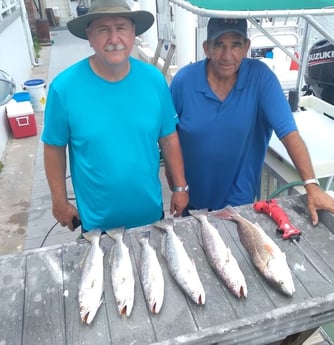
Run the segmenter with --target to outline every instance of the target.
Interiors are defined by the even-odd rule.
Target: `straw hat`
[[[87,40],[86,29],[92,21],[106,16],[119,16],[128,18],[132,20],[135,24],[135,35],[137,36],[148,30],[152,25],[154,21],[154,17],[153,14],[147,11],[131,11],[131,9],[125,0],[93,0],[90,7],[88,12],[85,14],[77,17],[68,22],[67,26],[69,30],[73,35]]]

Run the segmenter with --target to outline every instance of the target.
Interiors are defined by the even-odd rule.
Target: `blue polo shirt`
[[[275,74],[263,63],[257,60],[247,58],[242,61],[235,85],[226,98],[222,101],[214,94],[208,83],[206,72],[207,59],[186,66],[177,73],[170,87],[175,106],[179,117],[178,131],[184,157],[186,178],[190,188],[190,206],[197,209],[203,208],[218,209],[222,208],[228,204],[235,206],[253,202],[260,188],[260,179],[265,156],[270,138],[274,129],[279,139],[297,129],[290,107]]]

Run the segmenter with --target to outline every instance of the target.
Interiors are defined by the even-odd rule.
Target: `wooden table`
[[[175,226],[177,235],[183,240],[187,252],[195,261],[206,292],[206,305],[199,307],[186,298],[167,271],[165,259],[160,253],[161,233],[150,226],[133,229],[126,232],[125,241],[130,247],[136,278],[134,309],[129,319],[119,317],[117,312],[111,286],[110,267],[108,263],[109,254],[113,241],[106,236],[102,237],[101,244],[106,251],[105,260],[105,285],[104,300],[92,324],[88,326],[80,324],[77,297],[80,278],[80,262],[89,244],[83,240],[63,245],[31,250],[18,254],[0,257],[0,344],[49,344],[92,344],[96,345],[115,344],[233,344],[246,345],[301,343],[283,339],[289,335],[313,329],[323,324],[334,320],[334,286],[324,279],[295,247],[293,243],[277,238],[277,243],[287,256],[297,291],[292,298],[286,297],[268,285],[254,268],[239,240],[235,223],[219,220],[210,213],[209,220],[217,226],[223,238],[236,257],[247,281],[249,293],[248,298],[239,300],[230,293],[212,271],[200,246],[197,238],[198,230],[195,220],[189,217],[177,220]],[[324,214],[321,223],[315,229],[311,224],[301,195],[278,199],[295,225],[304,232],[300,244],[326,275],[334,282],[334,215]],[[165,300],[160,314],[152,316],[148,313],[138,275],[138,265],[140,247],[134,236],[136,232],[149,229],[151,233],[150,243],[157,249],[165,279]],[[275,238],[275,225],[267,215],[255,213],[251,204],[237,208],[242,215],[253,221],[257,220],[269,235]]]

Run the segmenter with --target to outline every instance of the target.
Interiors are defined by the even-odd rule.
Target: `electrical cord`
[[[41,243],[40,247],[41,249],[44,245],[48,237],[52,231],[59,223],[58,221],[48,230],[47,234],[44,237]],[[81,225],[81,223],[79,219],[75,217],[72,222],[73,222],[74,229],[79,226]],[[67,199],[70,201],[73,201],[77,199],[74,197],[72,197]],[[65,179],[67,179],[71,177],[69,174]]]
[[[49,230],[45,236],[42,242],[41,243],[40,248],[41,248],[43,247],[45,242],[47,238],[51,232],[59,223],[58,220]]]
[[[43,239],[42,244],[41,242],[40,248],[42,248],[47,238],[51,232],[59,223],[58,220],[49,230]],[[75,216],[72,220],[73,228],[74,231],[77,227],[81,226],[81,221],[76,217]]]

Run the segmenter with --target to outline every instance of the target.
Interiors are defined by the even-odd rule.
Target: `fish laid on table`
[[[201,282],[194,262],[188,255],[181,241],[175,233],[174,230],[174,221],[171,217],[155,223],[154,226],[165,232],[163,237],[161,250],[166,259],[169,271],[183,291],[190,297],[193,302],[199,305],[205,304],[205,292]]]
[[[230,291],[238,298],[247,297],[247,287],[245,279],[236,259],[232,254],[230,248],[226,247],[224,242],[217,229],[208,221],[207,214],[208,210],[189,210],[189,213],[200,223],[201,243],[211,266],[217,274],[223,281]]]
[[[111,274],[113,290],[119,314],[125,316],[129,317],[132,311],[134,300],[134,292],[135,282],[132,264],[130,256],[129,249],[123,241],[124,232],[125,228],[118,228],[116,229],[109,230],[105,232],[115,241],[115,243],[112,248],[109,261],[111,266]]]
[[[82,262],[82,273],[78,296],[80,316],[82,323],[89,324],[92,322],[102,302],[103,286],[103,261],[104,253],[99,244],[101,234],[101,230],[93,230],[88,232],[83,233],[84,238],[90,242],[90,246],[87,251],[84,259]]]
[[[264,277],[274,286],[280,291],[286,295],[291,296],[294,294],[295,290],[291,272],[287,263],[285,255],[270,237],[263,230],[258,223],[253,223],[243,217],[235,211],[232,207],[229,206],[214,215],[221,218],[230,220],[236,223],[240,240],[247,251],[253,263]]]
[[[158,260],[157,256],[156,251],[149,243],[149,231],[140,234],[136,237],[139,242],[141,246],[140,268],[140,276],[143,288],[146,301],[149,309],[151,313],[155,314],[159,313],[163,303],[164,297],[164,279],[162,269]]]

